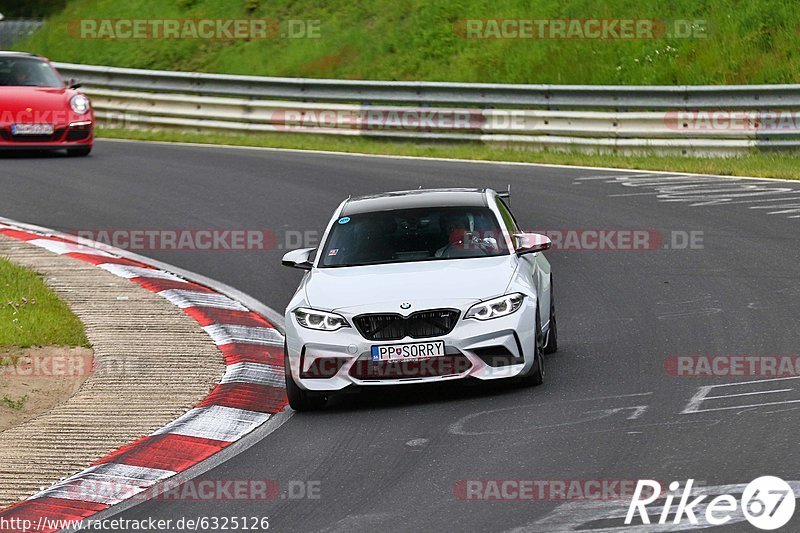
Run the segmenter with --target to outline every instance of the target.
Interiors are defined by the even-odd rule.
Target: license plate
[[[402,344],[386,345],[375,345],[371,347],[372,362],[389,361],[403,361],[425,359],[433,357],[440,357],[445,355],[445,346],[444,341],[436,341],[432,342]]]
[[[13,135],[48,135],[53,133],[55,128],[50,124],[13,124],[11,127],[11,131]]]

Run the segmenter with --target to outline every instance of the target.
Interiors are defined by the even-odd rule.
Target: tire
[[[527,373],[521,377],[522,384],[528,386],[537,386],[543,383],[546,375],[543,342],[544,340],[541,331],[539,315],[537,311],[536,321],[535,350],[535,364]]]
[[[556,314],[553,292],[553,286],[551,278],[550,309],[550,319],[549,317],[550,324],[546,343],[543,350],[544,354],[551,354],[557,352],[558,348],[558,338]]]
[[[78,148],[67,149],[67,155],[70,157],[84,157],[89,155],[93,147],[82,147]]]
[[[294,380],[291,373],[287,348],[284,344],[284,355],[285,378],[287,394],[290,407],[294,410],[299,412],[316,410],[324,407],[327,401],[326,397],[313,394],[299,387]]]

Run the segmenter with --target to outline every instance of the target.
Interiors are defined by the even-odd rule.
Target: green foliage
[[[301,0],[177,0],[170,2],[147,0],[71,0],[63,11],[52,17],[44,27],[17,48],[41,53],[55,60],[131,67],[264,75],[399,80],[443,80],[485,82],[580,84],[687,84],[800,83],[800,57],[798,43],[800,12],[793,3],[780,0],[696,2],[692,0],[537,0],[533,5],[527,0],[406,0],[374,0],[370,2]],[[69,22],[84,19],[145,18],[265,18],[278,22],[282,34],[293,20],[319,20],[320,38],[279,38],[247,40],[98,40],[74,38],[68,31]],[[704,38],[523,40],[519,39],[466,39],[458,30],[466,19],[491,19],[496,18],[583,18],[656,19],[670,21],[700,21],[708,27]]]
[[[0,258],[0,347],[7,346],[27,347],[49,345],[72,346],[89,346],[82,323],[56,294],[49,289],[38,275],[33,272]]]
[[[36,18],[45,17],[60,11],[65,7],[67,0],[4,0],[0,5],[0,12],[7,18]]]

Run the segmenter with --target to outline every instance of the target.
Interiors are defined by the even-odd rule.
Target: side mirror
[[[519,256],[532,253],[540,252],[549,249],[551,246],[551,239],[545,235],[533,233],[520,233],[512,235],[516,244],[515,253]]]
[[[317,248],[302,248],[304,249],[299,249],[288,252],[282,257],[282,265],[284,266],[306,270],[311,270],[313,266],[313,258]]]
[[[74,78],[70,78],[67,84],[67,87],[71,89],[75,89],[79,88],[83,86],[83,83],[78,80]]]

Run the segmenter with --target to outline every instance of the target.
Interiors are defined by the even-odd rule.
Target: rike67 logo
[[[796,496],[788,483],[780,478],[769,476],[763,476],[752,481],[743,490],[740,502],[731,494],[721,494],[706,502],[708,494],[692,495],[693,478],[688,480],[682,490],[678,481],[674,481],[668,486],[669,491],[663,499],[663,506],[656,523],[663,525],[669,523],[676,524],[687,523],[697,526],[699,517],[706,524],[713,526],[723,525],[731,521],[740,512],[749,523],[761,530],[775,530],[787,524],[794,514]],[[652,480],[639,480],[637,484],[624,524],[632,524],[637,513],[642,524],[651,524],[651,518],[647,506],[662,498],[660,482]],[[677,498],[677,508],[672,516],[673,503]]]

